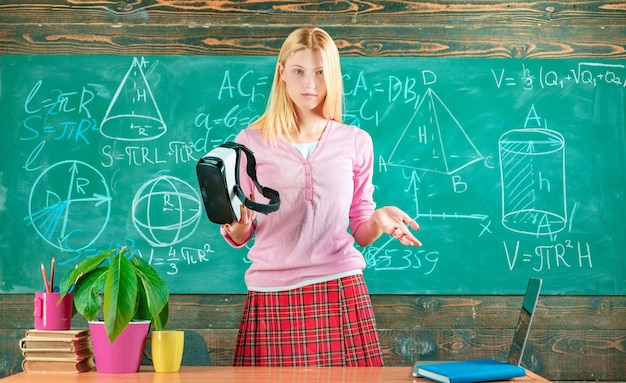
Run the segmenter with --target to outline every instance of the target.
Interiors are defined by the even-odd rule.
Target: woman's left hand
[[[388,234],[396,239],[403,244],[409,246],[420,246],[423,244],[410,232],[409,227],[415,230],[419,230],[420,228],[417,222],[409,217],[404,211],[394,206],[386,206],[376,210],[371,217],[382,231],[382,232]]]

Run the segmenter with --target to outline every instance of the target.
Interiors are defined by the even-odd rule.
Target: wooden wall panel
[[[563,35],[567,32],[547,28],[539,29],[542,39],[530,38],[523,28],[488,27],[478,28],[454,28],[436,27],[419,30],[408,30],[398,27],[366,27],[359,28],[327,27],[326,30],[334,36],[343,56],[481,57],[504,58],[626,58],[626,39],[614,36],[616,31],[582,27],[576,30],[576,42]],[[128,25],[114,27],[102,25],[94,25],[87,28],[81,25],[33,25],[16,27],[8,31],[0,31],[0,54],[79,54],[142,55],[276,55],[285,37],[294,27],[277,27],[257,31],[249,27],[234,26],[203,28],[194,28],[171,26]],[[377,33],[377,38],[365,37],[369,33]],[[626,27],[621,33],[626,36]],[[263,36],[263,41],[254,36]],[[596,38],[600,42],[591,42]]]
[[[573,57],[626,58],[626,7],[622,1],[566,1],[544,2],[513,1],[505,2],[483,1],[474,2],[452,1],[425,2],[421,1],[391,1],[385,2],[343,1],[322,3],[249,1],[244,2],[212,1],[177,2],[161,1],[37,1],[3,0],[0,4],[0,53],[116,54],[139,55],[272,55],[276,54],[285,36],[298,25],[316,25],[324,27],[335,37],[343,55],[452,57],[457,56],[498,57]]]
[[[379,329],[386,365],[411,367],[414,360],[490,358],[505,359],[521,304],[522,296],[444,296],[374,295],[372,299]],[[626,297],[620,296],[563,297],[559,296],[546,296],[541,298],[531,333],[525,364],[528,368],[551,380],[591,380],[624,381],[626,375]],[[236,337],[245,297],[241,295],[172,295],[170,306],[170,319],[167,329],[195,329],[205,340],[214,365],[228,365],[232,363]],[[19,371],[21,356],[17,343],[27,329],[32,327],[32,296],[28,294],[0,294],[0,348],[8,351],[0,357],[0,377]],[[73,322],[73,327],[87,327],[85,320],[77,316]]]

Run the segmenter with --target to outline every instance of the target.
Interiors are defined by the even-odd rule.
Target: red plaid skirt
[[[272,292],[263,292],[249,291],[237,341],[234,362],[236,366],[383,366],[383,361],[374,316],[368,291],[362,275],[355,275],[331,281],[306,286],[288,291]]]

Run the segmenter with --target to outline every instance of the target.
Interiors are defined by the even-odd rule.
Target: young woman
[[[266,111],[256,122],[239,133],[236,140],[254,151],[259,182],[280,192],[281,202],[279,210],[268,215],[259,214],[242,206],[240,220],[232,225],[224,225],[220,230],[231,246],[242,247],[255,237],[248,256],[252,263],[245,275],[248,294],[236,347],[234,364],[272,366],[383,366],[383,360],[369,295],[362,274],[365,264],[362,254],[354,247],[354,243],[366,247],[386,232],[406,246],[422,245],[409,229],[419,230],[419,225],[400,209],[390,206],[375,209],[372,180],[373,166],[373,144],[369,135],[359,128],[342,124],[343,86],[338,50],[330,36],[320,28],[300,28],[289,34],[281,49]],[[250,183],[241,187],[251,195],[255,187]]]

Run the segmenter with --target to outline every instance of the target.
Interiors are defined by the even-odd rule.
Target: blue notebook
[[[500,362],[490,359],[481,359],[479,360],[474,360],[427,365],[420,366],[418,369],[418,374],[423,377],[442,383],[472,383],[499,380],[503,380],[525,376],[526,372],[524,368],[514,365]]]

